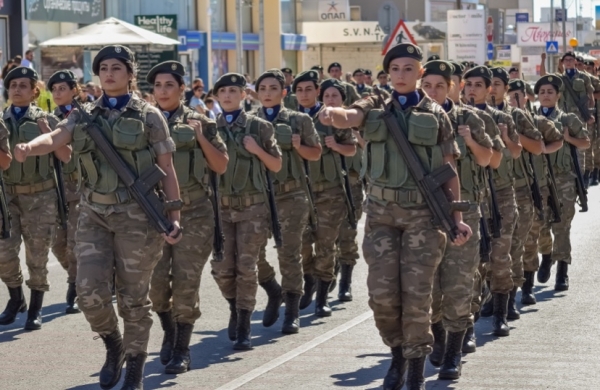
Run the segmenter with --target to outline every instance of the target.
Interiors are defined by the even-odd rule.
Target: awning
[[[118,44],[125,45],[180,45],[179,41],[155,33],[133,25],[113,17],[100,21],[72,32],[64,36],[53,38],[38,44],[42,47],[57,46],[102,46]]]

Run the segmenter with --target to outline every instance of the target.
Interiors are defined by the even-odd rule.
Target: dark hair
[[[214,99],[212,97],[208,97],[204,100],[205,104],[214,103]]]
[[[27,50],[25,53],[25,55],[27,55],[33,52],[32,50]]]
[[[453,82],[451,78],[451,75],[450,77],[446,77],[442,75],[439,75],[440,76],[445,80],[449,88],[450,87],[451,87]],[[430,74],[424,74],[421,80],[430,75],[437,75],[437,74],[432,73]]]
[[[179,75],[174,73],[166,72],[159,72],[154,75],[153,85],[156,80],[156,76],[159,74],[169,74],[174,78],[178,85],[179,86],[185,85],[185,83],[182,76]]]
[[[127,60],[120,58],[116,58],[118,61],[125,65],[128,73],[133,75],[134,77],[133,79],[129,81],[129,89],[132,90],[137,86],[136,83],[135,79],[137,75],[138,69],[137,65],[134,61]],[[100,63],[102,62],[101,60]]]

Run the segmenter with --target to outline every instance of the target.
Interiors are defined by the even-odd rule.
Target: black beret
[[[437,60],[427,62],[424,66],[424,70],[423,77],[430,75],[439,75],[445,78],[450,79],[454,72],[454,66],[450,62]]]
[[[520,70],[516,67],[512,67],[509,69],[509,73],[516,72],[517,72]]]
[[[583,62],[585,63],[584,64],[587,66],[595,66],[595,62],[592,60],[587,60]]]
[[[327,79],[322,82],[320,86],[320,90],[319,99],[321,101],[323,101],[323,96],[325,92],[328,88],[333,87],[337,89],[340,93],[343,101],[347,100],[346,99],[346,91],[344,87],[341,83],[341,82],[335,79]]]
[[[246,80],[244,76],[240,74],[236,73],[227,73],[220,77],[214,85],[213,91],[218,92],[220,88],[225,87],[232,86],[236,86],[245,89],[246,85]]]
[[[167,61],[160,63],[153,67],[149,72],[146,77],[146,81],[152,84],[154,83],[156,75],[165,73],[170,74],[177,75],[181,77],[185,77],[185,71],[183,66],[180,62],[174,61]]]
[[[558,90],[556,91],[561,91],[562,87],[563,87],[563,83],[560,77],[559,77],[555,75],[552,74],[544,76],[537,81],[534,87],[534,94],[538,94],[541,87],[545,85],[552,85]]]
[[[312,67],[311,70],[316,70],[323,71],[323,69],[324,69],[322,65],[316,65]]]
[[[280,71],[285,74],[288,74],[293,75],[293,72],[291,68],[287,67],[286,68],[282,68]]]
[[[577,56],[576,59],[577,62],[579,62],[583,63],[584,61],[583,57],[581,56]]]
[[[377,77],[378,78],[383,75],[386,75],[387,77],[387,73],[384,71],[382,70],[378,72]]]
[[[49,79],[47,83],[47,89],[51,91],[54,84],[65,82],[77,83],[77,78],[75,74],[69,70],[62,70],[54,73]]]
[[[33,69],[28,67],[16,67],[11,70],[6,76],[3,81],[6,89],[8,89],[10,82],[14,79],[23,78],[27,78],[36,81],[39,79],[37,72]]]
[[[439,55],[433,54],[435,55],[431,55],[427,60],[427,62],[436,61],[441,59]]]
[[[461,64],[466,67],[470,66],[470,62],[468,61],[462,61]]]
[[[335,63],[330,64],[328,68],[328,72],[330,72],[333,67],[338,67],[341,71],[342,67],[341,64],[337,62],[333,62]]]
[[[481,77],[491,83],[491,81],[493,77],[492,71],[486,67],[484,66],[478,66],[471,69],[464,74],[463,78],[466,79],[474,77]]]
[[[305,71],[297,75],[294,80],[292,86],[292,91],[295,92],[297,84],[301,82],[311,81],[316,85],[318,86],[319,76],[318,72],[317,72],[313,70],[308,70],[310,71]]]
[[[454,69],[452,76],[458,76],[462,77],[465,67],[464,65],[458,62],[454,61],[449,61],[452,65]]]
[[[422,50],[417,46],[409,43],[402,43],[392,47],[386,54],[383,61],[383,69],[388,73],[391,61],[397,58],[411,58],[415,59],[419,62],[423,60]]]
[[[102,48],[97,54],[93,61],[92,69],[95,75],[99,75],[100,62],[107,59],[119,59],[127,61],[134,61],[134,53],[128,48],[124,46],[120,45],[110,45]]]
[[[364,69],[364,74],[368,76],[371,76],[372,75],[372,71],[368,69],[366,69],[365,71]]]
[[[563,60],[567,57],[571,57],[576,58],[576,56],[573,51],[569,51],[567,52],[562,56],[561,60]]]
[[[509,75],[507,71],[502,67],[494,67],[490,69],[492,73],[492,76],[500,79],[505,83],[503,84],[507,85],[509,80]]]
[[[361,68],[356,69],[353,73],[353,76],[357,74],[358,73],[363,73],[364,75],[365,71],[365,70]]]
[[[273,78],[277,80],[280,84],[283,89],[285,82],[285,77],[283,73],[283,72],[278,69],[274,68],[266,71],[258,77],[255,83],[255,86],[257,90],[260,85],[260,83],[264,80],[268,78]]]
[[[513,79],[509,81],[508,85],[509,87],[508,92],[520,91],[524,93],[526,93],[526,84],[523,80],[519,79]]]

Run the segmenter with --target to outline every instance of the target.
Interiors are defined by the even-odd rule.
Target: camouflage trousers
[[[596,168],[600,168],[600,166],[594,163],[599,159],[598,153],[600,153],[595,146],[597,145],[598,139],[596,135],[596,129],[597,124],[588,125],[588,136],[592,145],[587,149],[581,151],[584,156],[584,163],[585,169],[590,171]]]
[[[552,254],[552,262],[561,261],[571,264],[571,242],[570,238],[571,224],[575,214],[575,210],[577,194],[575,184],[575,179],[571,173],[562,173],[556,176],[556,185],[562,203],[561,214],[561,222],[557,223],[545,223],[541,230],[538,244],[540,253],[545,254]],[[555,238],[553,243],[552,236]]]
[[[258,278],[257,263],[259,257],[260,249],[266,245],[270,230],[269,213],[265,203],[259,203],[240,210],[227,207],[222,208],[222,221],[225,240],[223,261],[217,262],[211,260],[212,274],[225,299],[236,299],[237,308],[253,311],[256,304],[257,282]]]
[[[77,285],[78,303],[93,331],[105,336],[118,329],[118,318],[113,306],[111,289],[114,274],[116,278],[116,292],[118,312],[124,323],[124,347],[126,353],[135,356],[141,353],[146,353],[151,328],[153,321],[150,313],[151,303],[148,297],[150,280],[153,270],[161,255],[164,241],[156,230],[149,224],[148,219],[137,204],[131,204],[125,211],[111,213],[107,215],[95,212],[86,204],[82,202],[76,235],[75,254],[78,260]]]
[[[540,237],[540,233],[547,220],[553,217],[551,210],[548,206],[547,201],[549,194],[548,186],[540,187],[542,195],[544,208],[544,220],[541,220],[534,215],[533,222],[526,239],[524,247],[523,262],[523,268],[525,272],[537,272],[539,268],[538,241]]]
[[[531,192],[528,185],[515,189],[515,194],[517,202],[517,218],[512,238],[510,251],[512,279],[515,287],[522,287],[525,281],[524,275],[523,258],[525,247],[525,242],[533,223],[533,220],[536,214],[536,210],[531,199]]]
[[[277,197],[276,201],[281,228],[282,238],[282,247],[277,249],[279,263],[279,267],[282,277],[281,287],[284,293],[303,294],[303,275],[301,255],[302,243],[302,236],[308,222],[309,214],[309,204],[307,196],[303,191],[298,193]],[[258,279],[259,283],[264,283],[274,279],[276,275],[274,269],[268,262],[266,258],[266,243],[261,248],[257,266],[258,266]]]
[[[475,274],[479,263],[480,235],[479,224],[482,215],[479,210],[463,213],[463,220],[471,229],[474,235],[462,246],[455,246],[448,240],[443,258],[435,273],[432,295],[432,316],[431,321],[435,323],[443,320],[444,329],[450,332],[459,332],[472,326],[473,322],[471,307]]]
[[[471,303],[471,314],[475,315],[475,314],[479,312],[481,308],[483,283],[485,283],[486,277],[486,268],[485,263],[480,262],[475,272],[473,282],[473,287]]]
[[[311,274],[316,278],[325,281],[330,281],[334,279],[334,275],[336,248],[336,242],[338,238],[341,224],[347,215],[347,209],[343,199],[344,194],[341,187],[337,187],[323,191],[315,193],[315,205],[317,209],[318,219],[318,228],[316,232],[311,231],[308,227],[304,230],[302,240],[302,264],[304,274]],[[313,244],[315,249],[313,254]]]
[[[67,223],[67,231],[63,230],[59,225],[55,230],[55,236],[54,243],[52,247],[52,252],[68,275],[67,279],[67,283],[75,283],[77,271],[77,260],[74,253],[75,239],[75,233],[79,216],[78,204],[79,206],[80,196],[77,192],[77,183],[65,175],[65,190],[69,213]]]
[[[340,227],[339,235],[337,245],[338,260],[340,264],[354,266],[359,258],[358,248],[358,244],[356,239],[357,235],[357,229],[352,229],[346,217],[344,218]],[[362,204],[364,200],[364,194],[362,182],[360,181],[353,185],[351,189],[356,210],[356,221],[360,220],[363,212],[362,208]]]
[[[595,137],[595,138],[592,142],[590,149],[593,149],[594,156],[593,159],[594,164],[594,168],[599,169],[600,169],[600,137]],[[599,126],[600,128],[600,124],[596,124]]]
[[[512,273],[511,269],[512,265],[510,253],[513,234],[518,214],[513,186],[497,191],[497,198],[499,210],[502,218],[501,238],[492,238],[492,246],[491,261],[485,265],[487,269],[487,274],[491,280],[491,289],[492,293],[508,294],[513,288]]]
[[[164,244],[162,257],[155,267],[152,276],[149,296],[152,303],[152,310],[156,312],[166,312],[172,309],[172,316],[175,321],[180,323],[193,324],[201,316],[199,291],[202,272],[212,250],[214,234],[214,215],[211,202],[206,196],[183,206],[181,213],[181,224],[185,229],[185,233],[176,245]]]
[[[367,284],[369,295],[369,305],[373,311],[375,323],[384,343],[390,347],[402,347],[404,357],[408,359],[426,356],[432,351],[433,337],[430,331],[432,293],[435,271],[441,261],[446,244],[446,235],[432,225],[430,212],[428,208],[412,209],[401,208],[397,203],[389,203],[385,206],[368,199],[365,208],[367,218],[365,224],[365,233],[362,249],[368,268]]]
[[[45,191],[29,195],[22,194],[14,196],[7,194],[8,207],[12,217],[11,222],[10,238],[0,240],[0,278],[10,288],[15,288],[23,285],[23,276],[20,264],[19,254],[22,242],[25,242],[26,263],[30,278],[25,282],[31,290],[44,291],[49,291],[49,283],[47,277],[48,272],[47,265],[49,252],[55,232],[57,217],[57,198],[55,188]]]

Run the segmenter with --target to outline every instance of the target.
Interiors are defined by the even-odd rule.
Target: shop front
[[[4,66],[9,59],[24,54],[23,35],[23,29],[22,22],[23,18],[21,5],[19,1],[7,0],[0,0],[0,49],[2,52],[0,56],[0,66]]]

